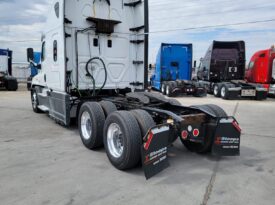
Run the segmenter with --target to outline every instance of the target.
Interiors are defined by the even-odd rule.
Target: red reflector
[[[232,123],[235,128],[240,132],[241,132],[241,129],[239,125],[236,121],[233,121]]]
[[[199,131],[198,129],[194,129],[193,131],[193,135],[194,137],[198,137],[200,132]]]
[[[154,133],[150,132],[146,143],[144,145],[144,149],[147,150],[148,150],[150,145],[153,138],[153,134]]]
[[[183,139],[185,139],[183,140],[187,139],[188,135],[188,133],[185,129],[184,132],[183,130],[181,134],[182,138]]]

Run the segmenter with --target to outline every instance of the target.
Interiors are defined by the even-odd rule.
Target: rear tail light
[[[193,135],[194,137],[198,137],[200,133],[198,129],[194,129],[193,131]]]
[[[184,131],[182,131],[181,135],[182,139],[185,139],[183,140],[187,139],[188,135],[188,133],[185,129]]]

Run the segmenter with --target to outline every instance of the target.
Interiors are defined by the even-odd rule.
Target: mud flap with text
[[[152,177],[167,168],[169,165],[167,154],[168,152],[168,144],[169,140],[170,129],[169,125],[160,125],[154,127],[150,129],[145,137],[145,139],[143,145],[141,149],[143,170],[144,170],[145,175],[146,179],[148,179]]]
[[[234,118],[221,118],[216,129],[216,131],[213,145],[212,150],[212,154],[219,156],[236,156],[240,155],[240,142],[241,128],[240,128],[238,123],[237,122]]]

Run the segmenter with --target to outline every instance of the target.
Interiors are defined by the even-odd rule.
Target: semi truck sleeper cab
[[[168,146],[179,138],[186,147],[192,152],[203,153],[211,152],[216,155],[223,156],[232,156],[239,155],[241,130],[236,118],[227,115],[223,109],[215,105],[193,106],[189,107],[180,105],[178,101],[164,97],[160,94],[147,92],[148,38],[149,24],[148,19],[148,0],[140,1],[119,1],[115,0],[107,1],[96,1],[84,0],[80,1],[68,0],[55,0],[50,8],[47,25],[42,39],[41,69],[39,73],[33,77],[31,88],[32,107],[34,112],[45,112],[58,123],[69,126],[74,118],[77,122],[81,141],[86,148],[94,150],[104,145],[108,157],[113,166],[120,170],[124,170],[136,167],[141,161],[147,179],[168,167]],[[33,55],[33,49],[28,49],[29,60]]]

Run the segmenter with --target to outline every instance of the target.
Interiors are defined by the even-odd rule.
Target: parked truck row
[[[274,95],[275,91],[274,79],[275,71],[274,66],[275,50],[273,45],[270,49],[257,52],[253,55],[247,68],[246,69],[245,46],[245,41],[233,41],[229,42],[223,41],[213,41],[205,55],[201,60],[199,67],[196,69],[196,62],[194,62],[195,75],[192,75],[192,44],[162,44],[158,53],[155,65],[155,69],[150,79],[150,83],[152,88],[161,92],[165,95],[172,96],[176,96],[184,94],[198,96],[206,96],[206,93],[212,94],[217,97],[225,99],[234,99],[245,98],[249,99],[262,100],[266,99],[268,95]]]

